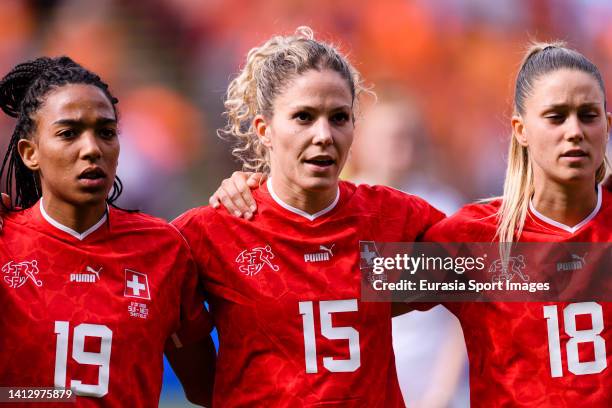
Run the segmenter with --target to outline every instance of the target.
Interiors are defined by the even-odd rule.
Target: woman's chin
[[[595,179],[595,173],[592,169],[576,168],[572,168],[568,169],[565,169],[552,177],[557,183],[564,185],[579,185],[583,183],[592,183]]]
[[[77,204],[81,206],[95,206],[105,202],[108,195],[108,189],[101,189],[99,190],[81,191],[76,195],[72,201]]]
[[[339,181],[337,177],[309,177],[308,179],[303,181],[302,186],[304,190],[316,192],[323,192],[327,191],[331,189],[336,189],[338,185]]]

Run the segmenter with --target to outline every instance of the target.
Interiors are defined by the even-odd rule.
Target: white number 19
[[[74,327],[73,336],[72,358],[77,362],[81,364],[94,365],[99,366],[98,377],[98,384],[84,384],[78,380],[71,380],[69,388],[73,390],[78,395],[96,397],[102,397],[108,393],[110,369],[110,360],[112,336],[112,332],[106,325],[99,325],[82,323]],[[54,378],[54,384],[56,388],[66,388],[66,373],[68,350],[69,328],[69,322],[63,321],[55,321],[55,332],[57,336],[55,369]],[[99,352],[89,352],[84,350],[85,346],[85,337],[99,337],[101,343]]]
[[[600,335],[604,328],[602,307],[597,303],[593,302],[571,303],[563,309],[565,331],[570,338],[566,345],[568,371],[576,375],[582,375],[600,373],[607,367],[606,350],[605,340]],[[557,306],[544,306],[544,316],[547,320],[548,337],[551,373],[552,377],[562,377],[563,375]],[[578,343],[592,343],[595,357],[593,361],[581,362],[579,358]],[[591,315],[592,328],[587,330],[576,330],[576,316],[582,314]]]

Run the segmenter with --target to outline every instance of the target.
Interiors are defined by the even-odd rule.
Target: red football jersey
[[[460,319],[464,333],[470,362],[470,393],[472,407],[608,407],[612,405],[612,308],[609,302],[547,303],[494,302],[490,303],[449,303],[445,305]],[[597,208],[584,221],[571,229],[538,213],[534,208],[530,208],[520,242],[612,242],[612,192],[599,188]],[[426,235],[427,241],[458,242],[492,242],[496,231],[496,215],[501,201],[496,200],[490,203],[469,205],[430,229]]]
[[[173,344],[194,342],[209,334],[212,324],[197,293],[197,273],[187,244],[174,227],[150,216],[110,208],[107,216],[82,235],[57,223],[45,213],[39,202],[30,209],[4,216],[4,229],[0,235],[0,262],[2,281],[0,285],[0,387],[70,387],[77,395],[76,407],[157,407],[161,389],[164,348]]]
[[[204,279],[213,318],[219,333],[219,351],[215,384],[214,403],[224,407],[251,406],[395,407],[404,406],[395,371],[391,334],[391,312],[389,303],[361,303],[360,298],[360,267],[359,240],[414,241],[430,226],[444,216],[421,199],[384,187],[357,186],[341,181],[336,202],[313,216],[284,204],[270,189],[270,183],[252,192],[259,208],[253,222],[237,218],[222,210],[204,207],[189,211],[173,222],[189,242]]]

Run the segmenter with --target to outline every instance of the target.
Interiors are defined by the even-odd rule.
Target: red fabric
[[[272,199],[265,186],[253,192],[259,209],[253,221],[246,221],[209,207],[194,209],[173,222],[188,240],[204,278],[214,320],[219,332],[220,345],[215,384],[214,403],[222,407],[253,406],[294,407],[305,406],[346,407],[393,407],[404,406],[395,371],[391,334],[391,312],[389,303],[360,303],[359,240],[413,241],[444,216],[421,199],[384,187],[357,186],[342,181],[339,201],[333,210],[311,221],[282,207]],[[300,311],[300,302],[313,310],[317,373],[306,373],[305,327],[309,327]],[[355,303],[357,311],[334,312],[328,315],[334,328],[346,327],[336,340],[323,336],[320,310],[326,300],[333,310],[342,300]],[[346,332],[359,334],[359,346],[352,354],[359,353],[361,363],[350,372],[333,372],[325,366],[324,359],[349,360],[351,355]],[[333,256],[320,255],[311,257],[316,262],[306,262],[306,255],[326,252],[320,246],[332,249]],[[261,261],[264,255],[270,264]]]
[[[161,389],[164,347],[172,333],[179,331],[183,343],[196,341],[209,333],[211,323],[200,299],[196,297],[197,276],[189,249],[177,230],[164,222],[145,215],[129,213],[111,208],[108,222],[81,241],[46,222],[37,204],[29,210],[5,216],[4,229],[0,235],[0,267],[2,267],[0,285],[0,386],[53,387],[56,367],[66,370],[66,386],[70,387],[71,381],[80,381],[84,384],[108,384],[108,391],[96,390],[100,397],[77,396],[76,407],[148,407],[157,406]],[[92,282],[75,282],[73,274],[93,277],[96,270],[100,278],[91,278]],[[98,364],[80,355],[81,351],[94,353]],[[136,271],[140,274],[136,279],[141,286],[128,287],[126,282],[133,281]],[[67,353],[55,353],[60,344],[67,344]],[[56,361],[56,355],[66,355],[66,364]],[[63,327],[67,337],[55,333],[58,326]],[[104,378],[104,366],[109,366],[108,381]]]
[[[582,306],[572,306],[568,309],[569,303],[499,303],[450,303],[445,305],[460,319],[466,341],[470,363],[470,390],[472,407],[543,407],[566,408],[579,406],[590,407],[612,406],[612,303],[583,302]],[[429,241],[456,242],[491,242],[495,236],[496,222],[495,214],[501,204],[498,200],[488,204],[474,204],[466,206],[456,214],[438,224],[427,232],[425,239]],[[593,327],[593,314],[599,314],[599,306],[603,315],[603,331],[597,335],[605,342],[605,358],[607,368],[598,373],[576,375],[570,372],[567,359],[571,337],[566,332],[564,313],[576,307],[584,307],[593,313],[570,315],[569,319],[575,321],[577,330],[587,330]],[[520,242],[610,242],[612,238],[612,193],[604,189],[601,209],[595,217],[573,234],[548,224],[529,213]],[[544,306],[556,306],[556,326],[559,330],[562,377],[553,377],[551,373],[551,362],[547,321],[544,315]],[[584,341],[577,344],[579,362],[594,361],[594,341]]]

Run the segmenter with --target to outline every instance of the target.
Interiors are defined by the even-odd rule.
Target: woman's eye
[[[66,139],[74,138],[77,134],[74,130],[70,129],[66,129],[68,130],[64,130],[59,133],[59,136]]]
[[[594,112],[583,112],[585,113],[581,113],[580,116],[581,120],[585,121],[586,122],[590,122],[594,120],[599,117],[598,113]]]
[[[312,115],[311,115],[307,112],[301,111],[303,112],[298,112],[294,114],[293,118],[300,122],[307,122],[311,120],[312,119]]]
[[[564,121],[565,117],[564,115],[558,114],[550,114],[545,116],[546,119],[554,123],[561,123]]]
[[[349,121],[349,115],[345,113],[338,113],[332,116],[332,121],[338,124],[343,124]]]
[[[116,130],[111,128],[106,128],[108,129],[102,129],[100,133],[101,133],[101,136],[107,139],[111,139],[117,136],[117,132]]]

